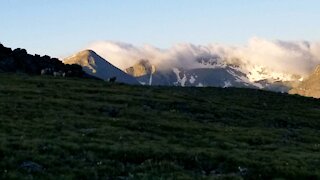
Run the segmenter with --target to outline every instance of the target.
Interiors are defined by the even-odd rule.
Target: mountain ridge
[[[26,49],[19,48],[13,49],[6,47],[0,43],[0,72],[19,73],[24,73],[32,75],[60,75],[64,74],[65,77],[69,77],[92,78],[82,71],[81,66],[73,64],[65,64],[57,58],[53,58],[47,55],[41,56],[36,54],[34,55],[29,54]]]
[[[136,77],[139,82],[145,85],[157,85],[180,86],[193,86],[200,87],[204,86],[221,87],[225,88],[228,87],[238,87],[262,89],[280,92],[288,92],[293,87],[294,87],[300,77],[292,77],[291,82],[289,77],[285,77],[283,81],[279,78],[282,74],[273,74],[268,77],[268,72],[261,67],[256,69],[255,75],[250,72],[246,72],[238,65],[227,64],[218,59],[200,58],[196,61],[201,65],[197,68],[185,69],[181,67],[173,67],[165,69],[160,69],[153,65],[148,60],[144,60],[144,64],[140,62],[126,69],[126,72]],[[151,65],[154,66],[154,71],[151,73],[144,71],[140,73],[141,69],[148,69]],[[260,78],[256,77],[259,72],[264,74],[260,74]],[[139,70],[139,74],[135,72]]]
[[[127,74],[120,69],[116,67],[100,56],[92,50],[84,50],[64,59],[63,62],[66,64],[77,64],[81,66],[85,72],[91,75],[96,77],[107,81],[108,80],[112,78],[116,78],[116,82],[120,82],[123,83],[136,85],[140,84],[135,78]]]
[[[214,87],[223,87],[221,88],[235,87],[259,89],[278,92],[304,95],[304,93],[300,91],[295,93],[297,87],[305,81],[301,76],[296,75],[284,74],[272,71],[266,68],[258,66],[238,64],[235,65],[225,62],[217,56],[215,59],[207,58],[198,58],[199,68],[193,68],[187,69],[177,66],[173,66],[169,68],[158,68],[147,59],[142,59],[132,66],[122,70],[113,65],[105,59],[100,56],[92,50],[85,50],[65,59],[63,63],[70,64],[77,64],[81,65],[84,71],[89,74],[104,80],[108,80],[113,77],[117,77],[117,81],[129,84],[138,84],[154,86],[186,86],[205,87],[209,86]],[[320,74],[320,66],[314,71]],[[315,97],[320,97],[317,94]]]

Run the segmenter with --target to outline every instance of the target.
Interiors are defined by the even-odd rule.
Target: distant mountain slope
[[[114,66],[91,50],[84,50],[70,57],[66,58],[63,62],[66,64],[77,64],[81,66],[85,72],[91,75],[104,80],[108,80],[111,78],[116,77],[116,82],[120,82],[128,84],[140,84],[135,78],[130,75],[127,74],[121,70]]]
[[[209,68],[199,68],[195,69],[187,70],[176,68],[172,68],[171,70],[163,71],[158,71],[152,74],[149,74],[142,76],[136,78],[143,84],[156,85],[168,85],[183,86],[181,87],[188,86],[195,86],[200,87],[204,86],[221,87],[250,87],[252,88],[257,87],[250,84],[242,73],[230,68],[217,68],[213,69]]]
[[[174,71],[177,75],[178,79],[177,85],[178,84],[182,86],[202,86],[227,87],[256,87],[252,85],[251,85],[244,74],[230,67],[225,67],[227,68],[200,68],[188,70],[180,71],[178,69],[174,69]]]
[[[189,86],[194,86],[199,87],[203,86],[222,87],[239,87],[263,89],[268,90],[280,92],[288,92],[291,88],[294,81],[282,81],[278,79],[274,79],[272,75],[268,76],[268,72],[257,69],[257,72],[254,71],[250,72],[246,72],[238,66],[229,64],[217,63],[217,60],[207,59],[202,58],[197,61],[200,67],[191,69],[185,69],[177,67],[165,68],[157,68],[153,65],[147,60],[142,60],[133,66],[126,69],[126,72],[137,78],[138,81],[142,84],[148,85]],[[263,79],[261,80],[256,80],[254,79]]]
[[[316,98],[320,98],[320,64],[311,75],[298,86],[295,88],[289,91],[289,93],[294,94],[298,94],[304,96],[312,97]]]
[[[228,87],[232,86],[237,87],[255,87],[250,84],[245,74],[231,67],[225,67],[205,68],[199,68],[191,69],[187,70],[182,68],[173,67],[169,69],[156,69],[155,65],[151,65],[148,60],[142,60],[135,65],[131,67],[126,69],[126,72],[137,78],[140,83],[148,85],[164,85],[187,86],[203,86],[224,87]]]

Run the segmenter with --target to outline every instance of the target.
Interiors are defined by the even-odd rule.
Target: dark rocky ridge
[[[28,54],[25,49],[18,48],[13,50],[10,48],[3,46],[5,45],[0,44],[0,72],[23,73],[34,75],[40,75],[45,68],[51,70],[47,74],[51,75],[55,72],[65,73],[66,76],[73,77],[88,77],[84,71],[83,71],[81,66],[72,64],[73,65],[67,65],[58,59],[57,58],[53,58],[47,55],[44,56]]]

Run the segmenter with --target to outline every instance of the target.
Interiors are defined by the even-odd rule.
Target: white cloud
[[[246,46],[228,46],[216,44],[205,45],[181,44],[177,44],[168,49],[160,49],[150,45],[146,45],[141,47],[126,43],[106,41],[102,41],[93,43],[86,48],[91,49],[116,66],[122,69],[128,68],[142,59],[146,59],[150,60],[152,64],[156,64],[159,67],[166,68],[176,66],[187,68],[192,68],[201,67],[194,61],[200,57],[220,57],[217,59],[223,59],[229,61],[236,59],[241,65],[256,65],[263,66],[271,70],[278,72],[296,74],[305,76],[313,70],[316,65],[320,64],[320,42],[308,42],[270,41],[260,38],[251,38]]]

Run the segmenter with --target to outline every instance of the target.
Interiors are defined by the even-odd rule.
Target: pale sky
[[[320,0],[315,0],[0,0],[0,42],[7,46],[14,48],[21,47],[26,49],[31,53],[46,54],[57,57],[62,57],[74,53],[92,42],[105,40],[125,42],[140,46],[146,44],[150,44],[160,48],[168,48],[177,43],[208,44],[212,43],[231,44],[244,44],[252,37],[260,37],[271,40],[277,39],[281,40],[298,41],[304,40],[311,41],[318,41],[320,37]]]

